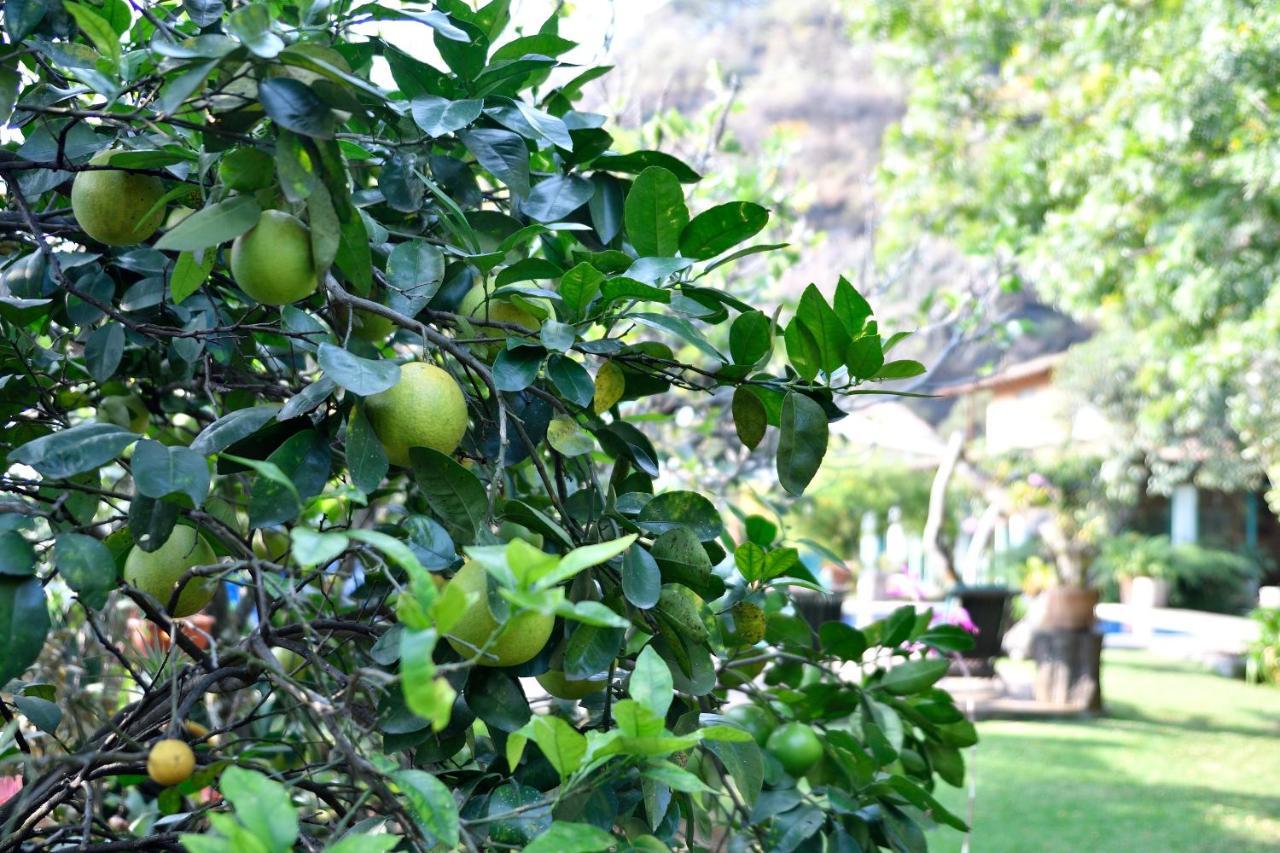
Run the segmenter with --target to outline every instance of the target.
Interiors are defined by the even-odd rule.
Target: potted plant
[[[1120,601],[1125,604],[1145,608],[1163,607],[1167,605],[1175,567],[1173,547],[1166,536],[1146,536],[1128,532],[1104,541],[1091,571],[1096,582],[1113,582],[1118,588]]]

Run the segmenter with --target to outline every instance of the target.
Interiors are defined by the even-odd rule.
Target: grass
[[[1171,662],[1138,652],[1107,652],[1103,672],[1103,693],[1108,716],[1090,721],[989,721],[979,725],[981,741],[970,757],[970,779],[976,786],[970,848],[975,853],[1000,853],[1017,851],[1118,853],[1280,850],[1280,691],[1219,677],[1192,665]],[[941,829],[930,833],[931,851],[960,851],[963,838],[953,830]],[[938,795],[948,807],[964,817],[968,808],[967,792],[943,786]]]

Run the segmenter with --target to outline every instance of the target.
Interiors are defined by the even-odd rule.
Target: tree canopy
[[[1118,443],[1115,471],[1139,469],[1159,488],[1187,480],[1221,488],[1257,488],[1265,472],[1280,474],[1275,437],[1280,419],[1262,378],[1276,373],[1280,309],[1274,284],[1280,262],[1276,174],[1280,148],[1274,114],[1280,94],[1273,69],[1280,18],[1255,4],[1236,0],[1187,0],[1180,2],[985,3],[967,0],[922,4],[885,0],[865,5],[863,24],[888,42],[895,67],[910,69],[909,110],[891,137],[884,171],[890,218],[902,238],[921,227],[949,236],[969,252],[999,258],[1011,269],[1011,282],[1027,282],[1056,305],[1099,326],[1098,340],[1082,348],[1072,382],[1131,433]]]
[[[770,212],[748,199],[690,211],[685,192],[701,175],[669,153],[617,148],[602,116],[576,108],[583,85],[608,70],[572,66],[554,14],[536,31],[508,33],[510,3],[231,2],[8,1],[4,15],[0,324],[0,450],[7,460],[0,491],[0,773],[23,775],[23,790],[0,807],[0,851],[73,845],[227,851],[443,849],[650,850],[730,844],[733,849],[922,849],[927,825],[965,826],[932,796],[938,779],[959,786],[975,729],[936,683],[972,638],[907,606],[863,628],[804,620],[792,599],[821,587],[765,518],[726,525],[722,497],[662,487],[663,450],[645,432],[665,395],[729,391],[723,409],[744,446],[773,454],[781,487],[800,495],[818,471],[841,399],[924,370],[890,353],[903,336],[882,334],[867,303],[847,281],[807,289],[790,317],[734,296],[732,263],[778,247],[755,242]],[[430,49],[411,57],[379,35],[384,24],[411,28]]]

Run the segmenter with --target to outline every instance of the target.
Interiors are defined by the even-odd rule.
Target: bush
[[[1250,648],[1246,662],[1246,677],[1250,682],[1274,685],[1280,685],[1280,609],[1257,608],[1249,616],[1258,623],[1259,635]]]
[[[667,410],[652,398],[733,389],[727,416],[750,449],[776,430],[776,473],[787,492],[801,494],[817,472],[842,395],[924,370],[914,361],[888,361],[871,307],[843,279],[828,296],[811,286],[790,318],[735,298],[727,264],[770,247],[747,244],[769,218],[758,204],[734,201],[691,214],[683,190],[700,176],[661,151],[616,151],[602,118],[573,108],[583,84],[603,72],[557,62],[571,47],[552,18],[538,31],[504,38],[508,5],[441,1],[430,12],[377,3],[205,2],[103,3],[7,3],[3,26],[14,49],[2,65],[10,124],[0,174],[6,184],[0,314],[5,510],[0,516],[0,774],[23,774],[23,790],[0,806],[0,851],[48,846],[347,851],[491,847],[589,851],[616,848],[921,849],[926,825],[965,826],[932,796],[937,779],[959,786],[975,728],[935,684],[970,637],[905,609],[861,630],[833,622],[814,630],[795,614],[788,590],[815,585],[797,555],[759,518],[728,531],[711,496],[659,488],[661,454],[639,425]],[[421,62],[371,33],[390,22],[432,39],[445,68]],[[763,738],[725,713],[746,702],[785,736]],[[212,609],[182,623],[170,615],[198,608],[208,587]],[[533,676],[567,700],[529,692]],[[728,328],[725,353],[703,331]]]
[[[1130,532],[1104,540],[1092,569],[1095,581],[1109,586],[1113,595],[1120,581],[1142,576],[1167,581],[1170,585],[1169,606],[1229,613],[1243,613],[1248,607],[1253,595],[1252,586],[1260,575],[1259,565],[1252,557],[1221,549],[1210,548],[1195,544],[1172,544],[1167,536],[1146,536]]]

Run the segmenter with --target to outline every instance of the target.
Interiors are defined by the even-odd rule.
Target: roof
[[[949,397],[961,396],[981,390],[991,389],[1022,382],[1042,375],[1048,377],[1067,354],[1063,351],[1040,355],[1011,365],[991,375],[971,381],[944,386],[933,390],[938,396]]]

